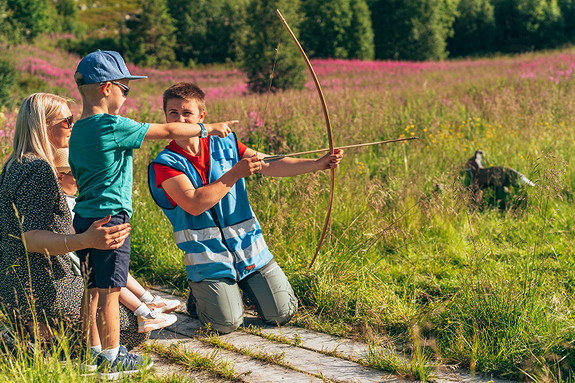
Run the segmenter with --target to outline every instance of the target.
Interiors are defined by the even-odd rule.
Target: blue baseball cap
[[[131,80],[148,78],[145,76],[135,76],[131,75],[122,57],[118,52],[98,50],[89,54],[82,59],[78,65],[75,76],[76,83],[79,85],[98,83],[123,79],[127,79]]]

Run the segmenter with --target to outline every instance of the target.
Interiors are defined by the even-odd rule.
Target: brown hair
[[[196,84],[187,82],[180,82],[173,85],[166,90],[163,94],[163,105],[164,113],[166,113],[166,109],[168,100],[173,99],[177,99],[189,101],[196,101],[200,113],[201,113],[206,111],[205,98],[205,94]]]

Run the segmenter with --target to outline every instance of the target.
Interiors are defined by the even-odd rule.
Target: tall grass
[[[306,269],[317,243],[327,203],[328,172],[283,179],[252,176],[247,180],[250,199],[271,249],[289,277],[302,306],[295,323],[343,335],[363,335],[370,342],[386,336],[404,344],[407,351],[415,349],[410,334],[418,327],[437,360],[505,377],[540,380],[572,380],[575,363],[573,344],[575,262],[574,247],[574,199],[575,173],[572,166],[575,118],[574,49],[489,59],[430,63],[363,62],[324,60],[314,62],[330,109],[336,146],[399,137],[418,136],[416,141],[347,151],[337,174],[335,201],[329,235],[312,271]],[[319,105],[310,83],[309,89],[259,96],[242,94],[243,75],[234,70],[158,71],[134,67],[134,73],[150,75],[149,79],[131,83],[134,89],[122,113],[138,120],[162,121],[160,97],[162,90],[176,80],[192,80],[208,90],[208,121],[241,119],[237,134],[247,145],[272,154],[326,147],[326,134]],[[146,166],[167,142],[146,143],[135,155],[132,271],[149,282],[170,284],[184,292],[186,285],[182,256],[173,243],[169,224],[150,198],[146,182]],[[473,208],[461,172],[464,163],[478,149],[485,151],[488,163],[516,168],[536,183],[536,187],[512,192],[510,210],[500,211],[486,204]],[[13,58],[28,78],[40,78],[43,86],[31,90],[50,90],[77,98],[74,88],[58,80],[69,75],[31,67],[31,56],[66,70],[74,67],[78,59],[56,50],[48,52],[32,47],[15,49]],[[14,111],[4,111],[2,154],[8,151]]]

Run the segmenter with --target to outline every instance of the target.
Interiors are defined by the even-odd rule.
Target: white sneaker
[[[149,319],[142,316],[138,316],[138,333],[143,333],[166,327],[171,325],[177,321],[177,316],[172,314],[166,314],[162,313],[155,309],[152,310]]]
[[[154,309],[161,313],[165,313],[167,314],[172,312],[176,310],[181,304],[180,300],[175,299],[175,300],[166,299],[159,296],[155,295],[152,302],[146,304],[150,309]]]

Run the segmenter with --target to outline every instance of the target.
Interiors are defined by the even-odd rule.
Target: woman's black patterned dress
[[[33,230],[46,230],[68,235],[73,232],[71,214],[64,195],[49,164],[41,158],[31,155],[26,155],[22,162],[13,162],[9,169],[0,176],[0,304],[11,319],[23,324],[35,318],[39,321],[45,322],[53,326],[62,321],[74,330],[79,330],[81,300],[84,290],[84,282],[82,277],[75,274],[70,257],[66,254],[60,255],[49,255],[27,252],[22,239],[22,233]],[[121,305],[120,310],[121,329],[120,342],[129,348],[134,347],[147,339],[147,334],[138,334],[137,329],[137,319],[126,307]]]

